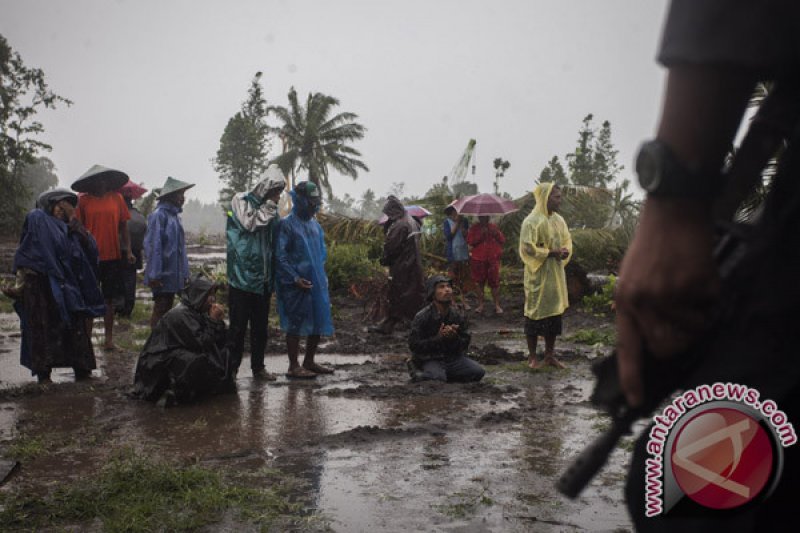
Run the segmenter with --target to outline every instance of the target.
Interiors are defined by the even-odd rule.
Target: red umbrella
[[[117,190],[123,197],[129,198],[133,200],[141,198],[149,190],[141,186],[130,180]]]
[[[500,216],[519,210],[513,201],[492,194],[484,193],[476,195],[467,196],[457,200],[452,204],[458,213],[463,215],[484,216]]]
[[[423,207],[416,205],[411,205],[406,207],[406,212],[413,217],[416,217],[421,219],[432,214],[432,213]],[[388,220],[388,215],[383,214],[378,221],[378,224],[381,225],[385,224]]]

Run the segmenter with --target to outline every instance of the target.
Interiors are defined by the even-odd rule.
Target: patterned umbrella
[[[416,205],[410,205],[406,207],[406,212],[413,217],[416,217],[421,219],[431,215],[431,212],[423,207]],[[385,224],[388,220],[387,215],[383,214],[378,221],[378,224],[381,225]]]
[[[500,216],[519,210],[513,201],[488,193],[484,193],[476,195],[467,196],[457,200],[452,204],[458,213],[463,215],[484,216]]]

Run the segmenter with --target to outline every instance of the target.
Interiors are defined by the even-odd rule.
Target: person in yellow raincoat
[[[564,368],[564,364],[554,357],[555,336],[562,334],[562,316],[569,304],[566,284],[565,267],[572,255],[572,240],[565,221],[557,212],[561,203],[561,189],[552,182],[538,184],[533,193],[537,205],[523,221],[520,232],[519,253],[524,263],[525,317],[525,331],[529,352],[529,367],[536,369],[543,364]],[[537,362],[536,353],[538,336],[545,337],[544,363]]]

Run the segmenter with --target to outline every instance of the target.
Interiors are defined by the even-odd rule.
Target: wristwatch
[[[662,141],[655,139],[642,144],[636,158],[635,166],[640,186],[650,195],[667,197],[686,198],[709,198],[715,195],[719,188],[721,175],[709,176],[688,168],[679,161],[671,149]]]

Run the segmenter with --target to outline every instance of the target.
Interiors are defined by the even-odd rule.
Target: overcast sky
[[[420,195],[452,169],[471,138],[477,139],[475,178],[482,192],[492,191],[495,156],[512,162],[500,187],[516,197],[530,190],[547,160],[573,150],[582,118],[591,111],[597,124],[609,119],[626,178],[639,141],[653,135],[665,72],[654,61],[667,0],[193,0],[0,0],[0,31],[29,66],[43,68],[53,91],[74,101],[73,107],[39,113],[59,178],[67,186],[94,163],[119,168],[149,188],[160,186],[168,175],[197,184],[188,197],[215,202],[220,187],[211,162],[228,119],[239,109],[254,73],[262,70],[265,95],[270,105],[287,105],[286,92],[294,85],[303,101],[308,92],[322,92],[339,98],[342,110],[355,112],[368,132],[356,145],[370,169],[356,180],[335,175],[332,180],[335,194],[358,196],[369,187],[384,195],[395,182],[405,182],[405,193]]]

